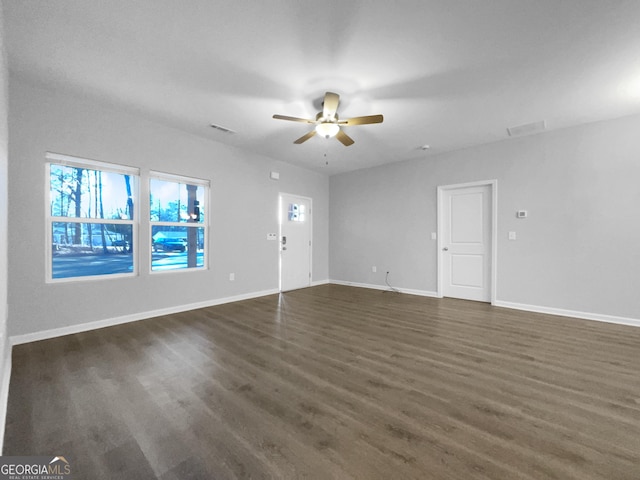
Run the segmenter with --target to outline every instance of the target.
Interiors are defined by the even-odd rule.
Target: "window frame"
[[[138,237],[140,212],[140,172],[139,168],[56,153],[46,152],[45,157],[45,257],[45,283],[65,283],[137,277],[139,273]],[[61,223],[127,225],[132,225],[132,244],[133,248],[132,259],[133,268],[131,272],[54,278],[53,273],[53,223]],[[135,180],[132,182],[133,214],[133,219],[119,219],[55,216],[51,212],[51,165],[55,165],[94,170],[131,176]]]
[[[148,189],[148,197],[145,201],[149,203],[149,213],[147,219],[149,227],[148,239],[147,243],[149,247],[149,275],[158,275],[185,272],[199,272],[209,270],[209,227],[210,223],[209,212],[210,202],[209,200],[211,184],[210,180],[158,171],[150,170],[146,180]],[[153,269],[153,229],[157,226],[164,226],[194,228],[203,228],[203,265],[194,267],[186,267],[166,269]],[[197,223],[193,223],[177,221],[155,221],[151,219],[151,211],[150,202],[152,193],[151,188],[151,184],[152,180],[157,180],[182,184],[187,185],[195,185],[199,187],[203,187],[203,197],[200,214],[202,221]]]

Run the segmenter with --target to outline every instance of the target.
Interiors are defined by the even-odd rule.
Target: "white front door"
[[[491,301],[492,233],[492,184],[454,188],[441,187],[439,198],[441,203],[440,244],[441,292],[442,296],[487,302]]]
[[[311,282],[311,199],[304,197],[286,194],[280,194],[280,290],[285,291],[308,287]]]

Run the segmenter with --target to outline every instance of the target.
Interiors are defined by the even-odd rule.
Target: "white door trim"
[[[278,291],[282,293],[282,231],[282,227],[284,219],[282,217],[282,196],[292,196],[308,200],[309,204],[309,220],[310,218],[309,231],[310,242],[309,249],[309,287],[312,283],[313,275],[313,214],[313,198],[302,195],[284,192],[279,192],[278,195]]]
[[[491,189],[491,225],[491,289],[490,296],[492,305],[495,305],[497,296],[497,194],[497,179],[490,180],[471,182],[459,184],[446,185],[437,187],[437,293],[437,298],[443,298],[443,247],[442,240],[444,237],[443,227],[444,204],[444,194],[448,190],[471,187],[484,186],[489,186]]]

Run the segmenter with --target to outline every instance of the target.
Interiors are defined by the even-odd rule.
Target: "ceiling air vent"
[[[508,135],[512,137],[534,134],[542,132],[542,131],[546,130],[546,125],[544,119],[543,121],[535,122],[507,128]]]
[[[235,134],[236,132],[228,128],[218,125],[214,124],[210,124],[210,127],[219,131],[230,134]]]

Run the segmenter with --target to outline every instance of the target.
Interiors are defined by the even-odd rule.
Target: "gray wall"
[[[266,241],[266,233],[277,231],[277,194],[281,191],[314,198],[313,281],[331,279],[384,286],[384,272],[390,270],[390,283],[401,288],[429,292],[436,291],[436,243],[429,234],[436,231],[436,186],[488,179],[498,179],[498,301],[509,302],[640,319],[640,298],[637,294],[640,260],[640,161],[640,116],[628,117],[335,176],[330,178],[268,158],[251,154],[133,116],[100,103],[10,79],[9,212],[23,212],[8,222],[9,249],[8,278],[1,268],[7,257],[0,252],[0,287],[9,286],[9,335],[18,335],[277,289],[277,243]],[[150,275],[142,241],[139,277],[61,284],[45,284],[44,167],[46,150],[143,168],[211,179],[211,270]],[[6,125],[2,127],[1,115],[6,109],[6,94],[0,102],[0,175],[6,167]],[[529,219],[515,219],[516,209],[528,209]],[[271,169],[281,172],[279,183],[268,179]],[[507,241],[507,231],[516,230],[518,241]],[[0,217],[0,247],[7,229]],[[228,273],[235,272],[236,282],[228,282]]]
[[[283,192],[313,197],[313,281],[328,280],[328,177],[261,156],[251,154],[130,115],[104,104],[27,84],[23,80],[11,77],[10,88],[9,211],[21,213],[9,218],[9,334],[18,335],[159,310],[278,289],[278,243],[266,239],[267,233],[277,232],[278,192]],[[102,161],[141,167],[142,171],[155,170],[211,180],[211,247],[208,271],[173,272],[149,275],[148,242],[140,242],[140,275],[136,277],[51,284],[45,284],[45,155],[47,151]],[[280,181],[269,180],[271,170],[280,172]],[[141,212],[148,215],[148,203],[141,199]],[[141,224],[140,239],[147,238],[148,232]],[[228,281],[230,272],[235,272],[235,282]]]
[[[429,235],[436,230],[436,186],[492,179],[498,179],[498,236],[497,301],[640,319],[640,128],[640,115],[546,133],[335,176],[330,178],[330,276],[332,280],[385,286],[384,272],[390,271],[390,283],[397,287],[428,292],[437,291],[437,270],[436,243]],[[529,210],[528,219],[516,219],[515,212],[519,209]],[[508,231],[517,231],[517,241],[508,241]],[[378,273],[372,273],[372,265],[377,266]]]
[[[0,362],[5,359],[5,349],[7,344],[6,325],[7,320],[8,260],[8,228],[7,224],[8,210],[8,106],[8,73],[4,37],[4,18],[2,12],[2,7],[0,4]],[[4,371],[1,363],[0,364],[0,372]]]
[[[8,283],[8,227],[7,222],[8,210],[8,73],[4,37],[4,18],[0,4],[0,436],[0,455],[2,451],[8,394],[11,359],[7,331],[8,314],[7,309]]]

